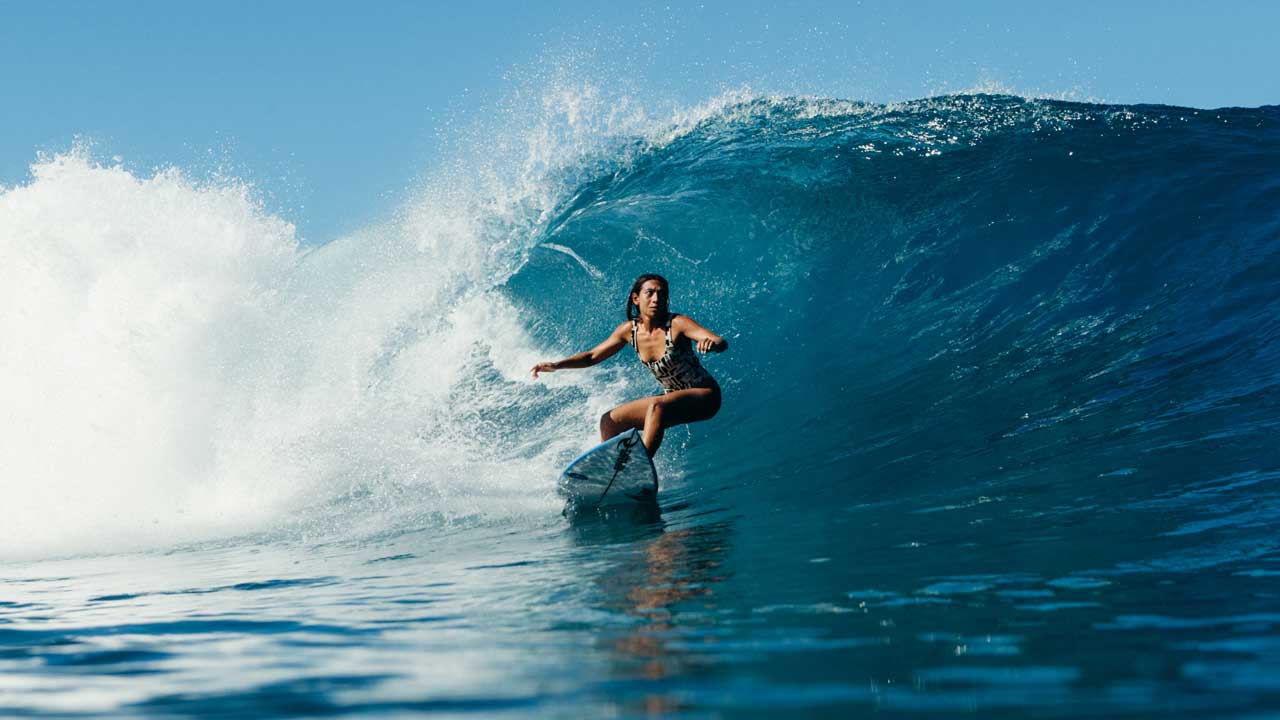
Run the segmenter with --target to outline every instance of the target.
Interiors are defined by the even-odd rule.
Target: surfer
[[[601,440],[605,441],[631,428],[639,429],[650,456],[656,455],[666,429],[677,425],[711,419],[721,407],[721,390],[715,379],[702,365],[695,352],[724,352],[728,342],[687,316],[668,312],[669,286],[666,279],[657,274],[644,274],[635,280],[625,304],[626,319],[602,342],[592,349],[555,362],[541,362],[533,366],[531,373],[535,380],[541,372],[590,367],[610,358],[629,343],[635,348],[640,362],[648,367],[663,388],[663,394],[635,400],[619,405],[600,417]]]

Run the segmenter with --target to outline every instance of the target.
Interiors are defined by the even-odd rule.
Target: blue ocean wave
[[[36,164],[31,184],[0,193],[0,394],[8,402],[0,474],[0,670],[14,689],[0,703],[8,715],[361,715],[445,710],[550,716],[761,715],[776,709],[841,717],[889,709],[920,715],[1258,716],[1278,707],[1275,577],[1280,574],[1280,455],[1274,446],[1280,405],[1280,108],[1201,110],[1154,106],[1107,106],[985,95],[942,97],[889,106],[814,98],[728,97],[671,122],[594,122],[578,113],[590,93],[566,93],[571,119],[478,136],[476,158],[450,164],[388,223],[319,248],[300,247],[289,224],[267,214],[243,185],[203,186],[172,170],[144,178],[73,153]],[[657,271],[670,278],[673,306],[730,339],[730,351],[705,358],[726,392],[717,418],[669,432],[657,459],[661,508],[565,517],[553,487],[558,468],[594,441],[596,418],[612,404],[659,390],[630,350],[592,370],[528,378],[531,364],[593,346],[621,321],[626,289],[637,274]]]
[[[808,99],[757,99],[725,108],[667,143],[633,147],[597,176],[576,186],[506,289],[550,345],[586,348],[618,321],[630,277],[653,270],[671,278],[674,306],[733,340],[733,352],[708,360],[727,388],[726,408],[712,424],[695,428],[697,449],[685,458],[710,485],[718,467],[823,495],[838,489],[868,496],[944,492],[976,484],[1022,493],[1065,482],[1078,494],[1106,493],[1121,483],[1143,494],[1237,472],[1274,470],[1280,461],[1273,443],[1280,349],[1277,339],[1280,230],[1280,109],[1200,110],[1158,106],[1110,106],[977,95],[938,98],[887,106]],[[1120,468],[1141,478],[1128,483],[1112,474]]]

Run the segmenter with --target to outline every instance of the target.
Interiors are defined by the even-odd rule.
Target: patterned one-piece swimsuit
[[[687,341],[678,345],[672,340],[671,324],[675,314],[669,314],[664,328],[666,333],[666,349],[664,355],[658,359],[650,362],[640,361],[649,368],[666,393],[693,388],[709,388],[718,387],[715,379],[701,364],[694,350],[691,342]],[[637,337],[638,321],[632,318],[632,345],[636,348],[638,360],[639,352]]]

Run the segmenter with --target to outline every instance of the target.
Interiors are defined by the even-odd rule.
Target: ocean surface
[[[522,115],[475,127],[383,223],[321,246],[309,245],[245,183],[171,169],[143,172],[82,149],[39,159],[28,181],[0,192],[0,715],[66,717],[416,716],[660,717],[1275,717],[1280,703],[1280,108],[1199,110],[960,94],[891,105],[732,93],[671,116],[564,92]],[[731,350],[703,361],[724,386],[724,409],[711,421],[670,431],[657,459],[660,508],[565,518],[553,487],[560,467],[594,442],[600,412],[658,389],[629,348],[598,368],[528,378],[530,365],[590,348],[621,320],[629,282],[644,271],[669,277],[673,306],[730,340]]]

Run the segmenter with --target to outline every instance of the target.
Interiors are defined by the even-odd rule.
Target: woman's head
[[[630,291],[626,302],[625,311],[628,320],[644,315],[663,317],[668,313],[669,287],[667,280],[659,274],[643,274],[636,279]]]

